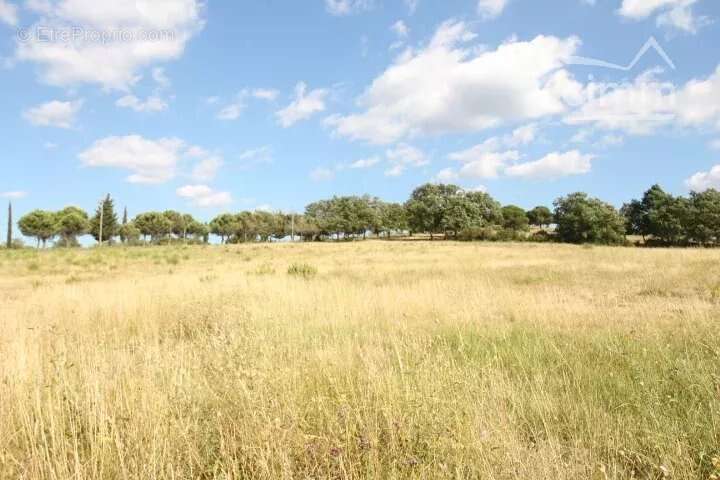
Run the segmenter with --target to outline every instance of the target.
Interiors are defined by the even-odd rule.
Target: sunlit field
[[[356,243],[193,247],[110,248],[81,251],[0,251],[0,477],[11,479],[293,478],[710,479],[720,470],[720,370],[720,251],[585,247],[536,244],[473,244],[369,241]]]

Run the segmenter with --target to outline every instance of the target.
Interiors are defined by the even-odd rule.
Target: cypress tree
[[[128,222],[128,216],[127,207],[124,207],[124,209],[122,221],[122,226],[126,226]],[[124,229],[120,228],[120,238],[122,243],[125,243],[127,239],[126,238],[124,234]]]
[[[7,237],[7,241],[6,245],[8,249],[12,249],[13,222],[12,217],[12,204],[10,201],[8,204],[8,214]]]

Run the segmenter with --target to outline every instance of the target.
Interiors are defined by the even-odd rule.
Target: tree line
[[[427,233],[433,241],[437,237],[460,240],[525,240],[616,245],[628,243],[627,235],[641,236],[644,244],[661,246],[690,245],[714,246],[720,243],[720,192],[712,189],[685,197],[671,195],[655,184],[639,199],[631,201],[618,210],[610,204],[581,192],[558,198],[551,209],[541,205],[528,211],[514,205],[502,205],[486,192],[464,190],[456,185],[427,184],[416,188],[404,204],[387,202],[372,196],[339,196],[309,204],[303,214],[258,211],[221,214],[206,223],[178,211],[144,212],[129,220],[126,208],[120,221],[117,216],[113,199],[107,195],[92,216],[78,207],[67,207],[59,211],[34,210],[18,220],[18,227],[24,236],[36,239],[38,248],[53,240],[57,247],[79,246],[78,237],[88,234],[101,244],[209,243],[210,234],[217,236],[222,243],[263,242],[287,238],[307,241],[364,239],[370,235],[387,238]],[[12,240],[12,210],[9,206],[7,248],[17,245]]]

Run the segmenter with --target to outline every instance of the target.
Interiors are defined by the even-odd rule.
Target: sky
[[[133,216],[144,211],[177,209],[207,220],[222,212],[261,209],[302,212],[308,203],[335,195],[372,194],[389,201],[405,201],[414,188],[426,182],[443,182],[486,191],[505,204],[550,206],[557,197],[580,190],[619,206],[655,183],[678,195],[720,186],[720,7],[718,0],[273,0],[258,1],[177,0],[0,0],[0,128],[3,147],[0,156],[0,199],[13,201],[17,217],[35,208],[55,210],[74,204],[91,212],[107,193]]]

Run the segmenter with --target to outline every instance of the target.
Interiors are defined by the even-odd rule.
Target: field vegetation
[[[710,249],[669,250],[525,243],[364,242],[0,251],[0,479],[288,478],[712,479],[720,474],[720,253]]]

